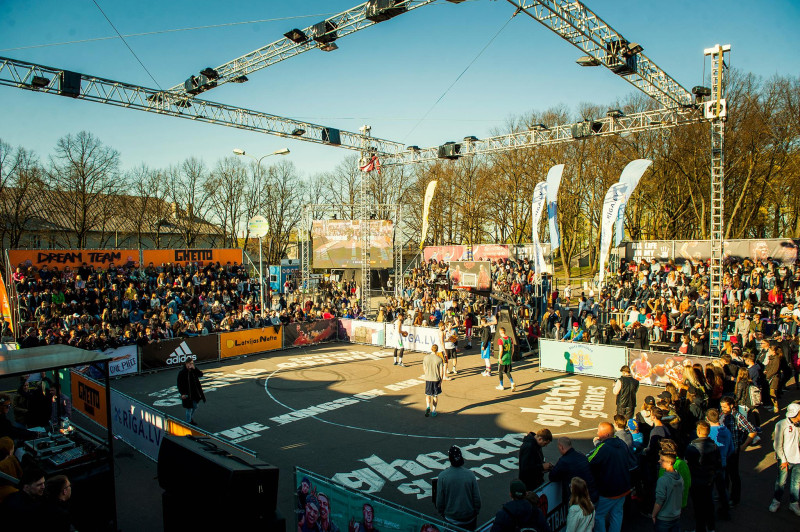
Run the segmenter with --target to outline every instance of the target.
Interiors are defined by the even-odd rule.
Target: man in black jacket
[[[183,369],[178,373],[177,380],[177,386],[182,402],[183,407],[186,409],[186,421],[191,424],[196,425],[193,415],[198,407],[199,401],[207,402],[199,379],[203,376],[203,372],[197,369],[192,358],[187,358]]]
[[[616,414],[624,416],[627,420],[633,417],[636,405],[636,396],[639,386],[639,382],[631,376],[631,368],[626,365],[621,367],[621,377],[614,382],[612,390],[616,397]]]
[[[722,468],[721,456],[719,448],[714,440],[709,438],[710,426],[707,421],[699,421],[696,426],[697,438],[691,442],[686,451],[686,460],[688,464],[691,476],[690,494],[693,502],[696,526],[696,532],[705,532],[715,530],[715,510],[712,498],[712,486],[715,478]]]
[[[497,513],[490,532],[514,532],[521,529],[533,529],[537,532],[551,532],[547,522],[540,508],[530,503],[526,498],[526,485],[520,480],[516,479],[511,482],[510,489],[511,501],[505,503]]]
[[[528,490],[532,491],[539,487],[544,481],[544,463],[543,448],[552,442],[552,434],[550,430],[545,428],[539,429],[536,433],[530,432],[524,438],[519,453],[519,477],[525,484]]]
[[[582,479],[586,482],[592,502],[596,504],[598,500],[599,496],[597,488],[588,460],[585,455],[574,450],[571,439],[567,437],[560,437],[557,441],[557,446],[561,456],[555,465],[548,462],[544,464],[544,470],[549,472],[549,480],[552,482],[560,482],[565,483],[567,487],[573,477],[578,477]]]
[[[635,458],[625,442],[614,437],[614,428],[610,423],[604,422],[599,424],[597,435],[597,445],[588,458],[593,476],[597,483],[599,498],[596,510],[594,532],[620,532],[622,523],[624,501],[632,486],[630,471],[635,465]]]

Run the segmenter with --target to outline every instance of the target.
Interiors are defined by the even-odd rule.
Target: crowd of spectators
[[[148,343],[172,337],[206,335],[212,333],[340,316],[361,316],[353,283],[324,283],[313,297],[296,297],[290,286],[286,294],[268,295],[266,309],[261,312],[258,276],[251,277],[244,266],[237,263],[190,263],[186,265],[168,263],[157,266],[152,263],[143,268],[131,263],[119,266],[112,263],[104,270],[85,264],[76,269],[43,266],[39,268],[20,264],[12,275],[22,326],[17,339],[22,347],[56,344],[66,344],[86,349],[103,349],[138,343]],[[7,329],[2,335],[11,335]]]

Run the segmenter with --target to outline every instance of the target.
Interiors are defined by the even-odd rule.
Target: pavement
[[[296,487],[293,476],[295,465],[428,515],[436,515],[430,500],[430,480],[437,476],[451,444],[461,446],[467,465],[477,473],[483,503],[478,523],[488,521],[508,498],[508,484],[518,476],[518,447],[523,434],[545,426],[556,436],[568,435],[579,452],[589,452],[598,423],[615,409],[611,380],[537,370],[537,361],[530,357],[514,364],[515,391],[496,391],[497,377],[482,377],[483,365],[475,348],[459,356],[458,374],[444,384],[437,418],[426,417],[420,353],[405,353],[405,367],[393,366],[391,350],[365,345],[333,343],[320,346],[267,353],[200,366],[208,402],[201,405],[195,417],[201,428],[256,452],[259,458],[280,467],[278,509],[287,516],[288,530],[295,529],[291,519]],[[777,415],[764,414],[764,442],[745,451],[741,463],[744,491],[742,504],[732,511],[734,521],[718,523],[717,531],[797,529],[800,519],[788,510],[788,500],[776,514],[768,513],[776,471],[770,438]],[[156,464],[118,440],[115,444],[118,519],[120,531],[162,531],[160,491],[156,478]],[[184,415],[175,386],[177,371],[169,370],[113,380],[114,388],[180,419]],[[623,531],[652,531],[652,522],[643,516],[626,516]],[[555,443],[544,449],[545,460],[555,463],[559,457]],[[690,508],[682,517],[682,529],[695,529]],[[800,399],[800,392],[793,390],[785,394],[780,405]],[[638,403],[659,389],[641,387]],[[555,401],[558,395],[576,400]]]

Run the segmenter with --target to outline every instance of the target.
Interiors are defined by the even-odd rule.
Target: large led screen
[[[354,268],[362,266],[362,243],[360,222],[348,220],[315,220],[312,224],[312,238],[313,252],[312,267],[317,268]],[[393,268],[393,222],[386,220],[370,220],[368,224],[369,230],[369,241],[368,258],[371,268]]]

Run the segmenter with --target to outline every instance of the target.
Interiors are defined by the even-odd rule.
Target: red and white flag
[[[380,163],[376,155],[373,155],[367,164],[360,167],[360,170],[364,172],[370,172],[376,169],[380,175],[381,170],[380,169]]]

